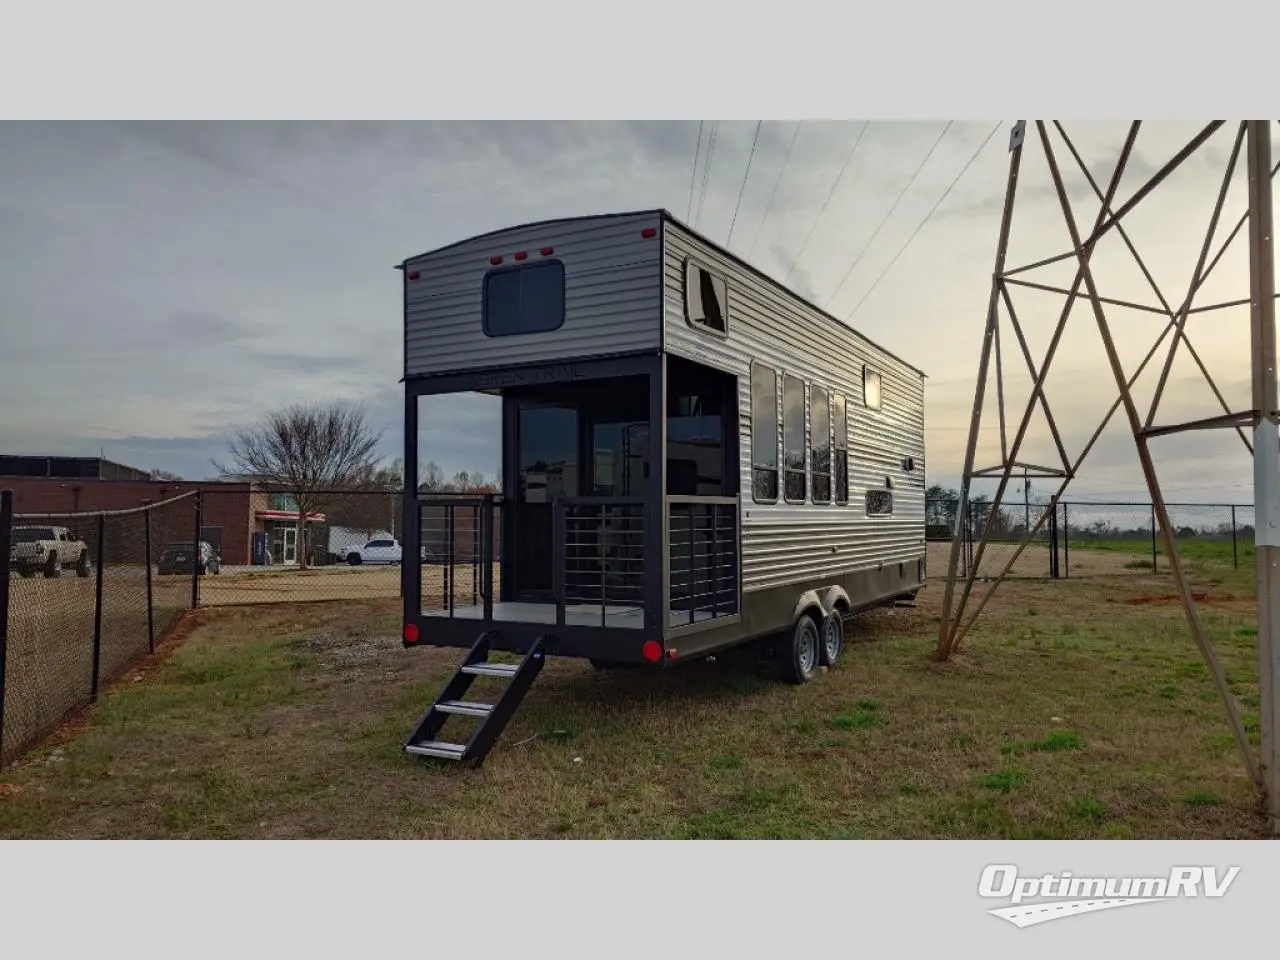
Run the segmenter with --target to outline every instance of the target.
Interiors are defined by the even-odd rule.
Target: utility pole
[[[1280,437],[1277,418],[1277,394],[1274,257],[1270,133],[1270,121],[1248,121],[1249,232],[1250,237],[1252,398],[1254,411],[1255,561],[1258,624],[1260,703],[1260,765],[1266,787],[1267,810],[1273,835],[1280,835],[1280,751],[1276,740],[1280,731],[1280,568]]]

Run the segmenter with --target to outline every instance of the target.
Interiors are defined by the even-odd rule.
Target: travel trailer
[[[774,638],[781,672],[789,682],[805,683],[841,655],[846,619],[874,607],[911,601],[925,581],[924,374],[661,210],[563,219],[501,229],[403,261],[405,428],[404,645],[465,648],[464,662],[404,746],[411,753],[480,763],[548,656],[588,658],[598,666],[672,667],[759,638]],[[416,488],[420,398],[477,391],[502,397],[502,491],[484,496],[420,495]],[[476,676],[504,677],[509,684],[494,704],[462,699]],[[472,739],[458,745],[437,739],[444,720],[455,714],[480,720]],[[428,537],[445,548],[430,566],[420,562],[419,542]],[[498,651],[519,655],[516,664],[489,660]]]

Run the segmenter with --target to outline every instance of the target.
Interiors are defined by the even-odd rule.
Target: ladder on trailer
[[[545,662],[541,636],[536,640],[520,662],[514,664],[489,662],[491,632],[481,634],[444,688],[422,717],[403,747],[408,754],[460,762],[473,769],[480,765],[514,714]],[[480,721],[466,743],[445,742],[438,739],[443,727],[451,716],[472,718]],[[478,677],[506,678],[507,684],[492,703],[463,699]]]

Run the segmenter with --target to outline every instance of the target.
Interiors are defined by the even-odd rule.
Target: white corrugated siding
[[[661,216],[655,213],[561,220],[500,231],[406,261],[405,272],[419,271],[419,280],[407,282],[405,312],[405,375],[442,374],[510,365],[574,359],[659,349],[661,332],[661,238],[642,238],[645,227],[661,228]],[[516,251],[528,251],[531,262],[539,259],[540,248],[554,247],[554,258],[565,263],[566,322],[556,331],[492,338],[485,335],[482,324],[483,276],[492,269],[489,257],[501,253],[509,266]]]
[[[925,554],[923,375],[808,305],[747,270],[679,225],[668,221],[665,238],[665,346],[668,352],[737,374],[739,381],[743,531],[743,590],[750,591],[816,577],[918,560]],[[847,506],[825,505],[755,504],[752,499],[750,363],[754,358],[775,367],[779,375],[779,432],[781,436],[781,374],[790,373],[846,396],[850,437],[850,501]],[[690,254],[728,278],[730,336],[724,341],[687,324],[684,308],[684,263]],[[865,511],[865,491],[885,487],[885,477],[893,478],[893,517],[867,517]],[[882,409],[873,412],[863,404],[862,367],[864,363],[881,372]],[[900,465],[905,457],[914,458],[916,470],[907,474]]]

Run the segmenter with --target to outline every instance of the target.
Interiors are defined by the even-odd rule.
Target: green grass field
[[[241,607],[201,612],[202,625],[147,676],[130,674],[91,711],[86,728],[0,775],[0,837],[208,837],[1129,838],[1248,838],[1263,835],[1254,794],[1167,578],[1129,575],[1065,582],[1008,582],[996,594],[957,661],[932,663],[942,587],[930,584],[916,609],[877,613],[850,623],[849,645],[837,667],[801,688],[777,683],[771,666],[749,650],[663,672],[598,672],[578,661],[551,661],[480,772],[405,757],[400,744],[459,659],[458,651],[401,649],[396,600]],[[1229,571],[1198,579],[1203,616],[1255,738],[1258,730],[1257,662],[1249,575]]]
[[[1205,564],[1214,564],[1226,567],[1232,566],[1235,560],[1231,538],[1213,539],[1205,537],[1178,538],[1177,545],[1179,556],[1187,562]],[[1150,560],[1152,553],[1151,540],[1079,538],[1071,540],[1069,546],[1072,553],[1090,551],[1094,552],[1131,554],[1135,560]],[[1239,537],[1235,549],[1240,567],[1252,566],[1254,555],[1252,538]],[[1157,557],[1164,557],[1166,552],[1161,538],[1156,538],[1155,549]]]

